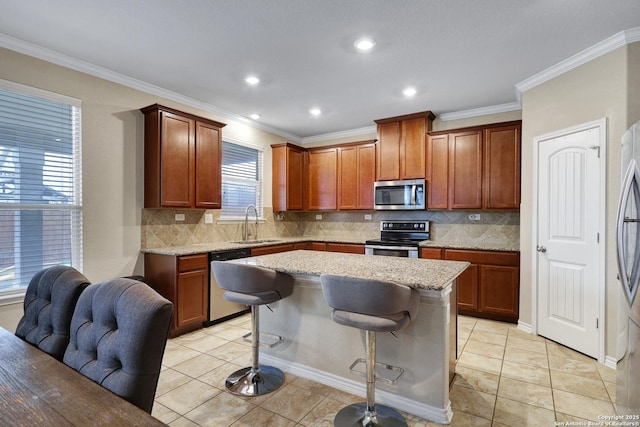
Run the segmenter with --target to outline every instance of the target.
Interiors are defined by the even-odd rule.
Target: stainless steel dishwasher
[[[204,326],[209,326],[213,324],[239,316],[247,311],[247,306],[225,300],[223,296],[224,292],[218,285],[212,270],[210,267],[209,296],[209,313],[208,322],[204,322]],[[243,258],[250,257],[251,253],[250,249],[237,249],[233,250],[228,250],[209,252],[209,264],[213,261],[225,261]]]

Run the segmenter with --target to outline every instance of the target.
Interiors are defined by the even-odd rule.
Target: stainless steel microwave
[[[378,181],[374,183],[374,209],[379,210],[416,210],[425,209],[426,189],[426,183],[424,179],[418,179],[416,180],[382,181]]]

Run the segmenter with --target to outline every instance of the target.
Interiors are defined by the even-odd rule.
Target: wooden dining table
[[[57,426],[161,426],[165,425],[144,411],[62,363],[51,356],[19,338],[10,332],[0,327],[0,426]]]

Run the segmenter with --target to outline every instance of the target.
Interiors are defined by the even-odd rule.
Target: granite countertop
[[[499,243],[471,242],[462,242],[440,241],[427,240],[420,242],[419,247],[426,247],[443,248],[456,249],[481,250],[492,251],[513,251],[517,252],[520,250],[518,244]]]
[[[144,253],[150,253],[179,256],[219,251],[258,247],[271,246],[280,244],[284,244],[306,242],[321,242],[355,244],[365,244],[366,239],[349,237],[331,236],[302,236],[300,237],[267,237],[253,241],[244,242],[240,241],[205,243],[200,243],[181,246],[172,246],[140,249]],[[475,242],[454,242],[426,240],[419,243],[419,247],[430,247],[463,249],[497,251],[519,251],[518,245]],[[377,237],[373,236],[372,239]]]
[[[331,243],[364,244],[364,240],[355,238],[332,236],[328,237],[324,236],[303,236],[299,237],[267,237],[253,241],[236,241],[226,242],[200,243],[181,246],[172,246],[153,248],[145,248],[140,251],[144,253],[149,253],[179,256],[219,251],[269,246],[294,243],[307,242],[327,242]]]
[[[256,265],[292,275],[313,276],[318,277],[324,273],[353,276],[363,278],[389,281],[419,289],[441,290],[445,288],[461,273],[470,265],[468,262],[402,258],[396,257],[369,256],[363,255],[302,250],[280,253],[229,261],[237,263]]]

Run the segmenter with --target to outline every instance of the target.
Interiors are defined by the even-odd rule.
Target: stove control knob
[[[420,228],[420,224],[416,223],[412,226],[416,229]]]
[[[393,228],[393,224],[390,223],[385,225],[387,225],[387,228]]]

